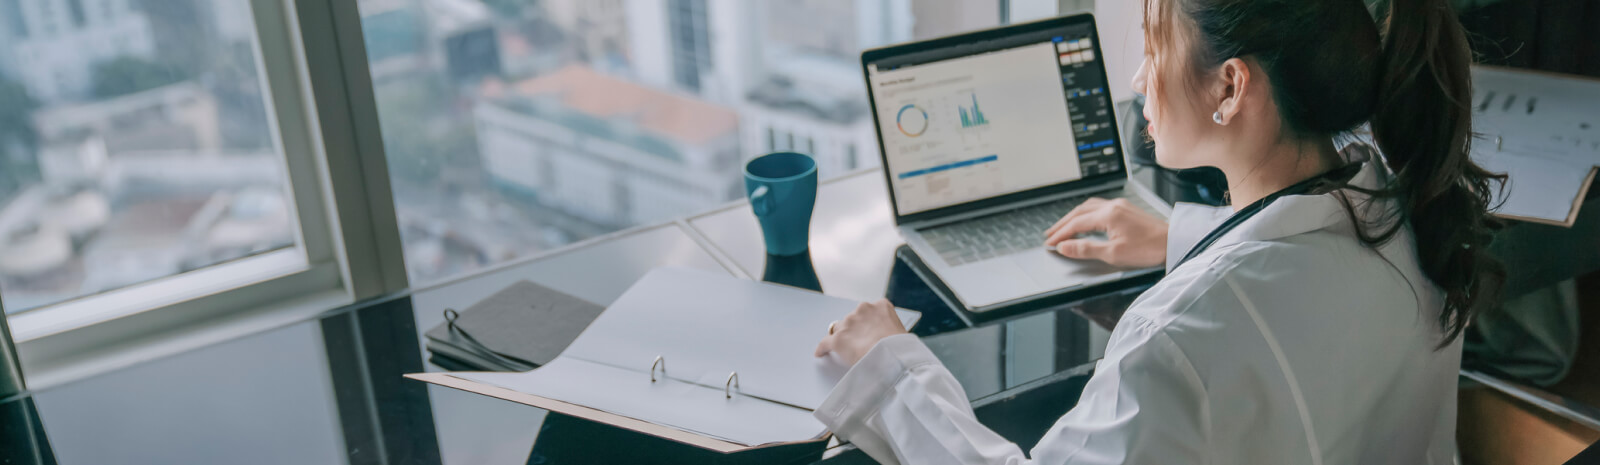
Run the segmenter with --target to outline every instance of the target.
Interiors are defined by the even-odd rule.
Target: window
[[[87,22],[87,27],[61,27],[57,32],[5,40],[1,57],[18,55],[42,57],[26,67],[0,67],[0,289],[9,313],[29,310],[186,273],[249,257],[284,251],[298,253],[298,262],[304,262],[294,199],[288,193],[284,152],[274,133],[270,96],[258,66],[260,59],[251,31],[223,31],[210,22],[214,14],[251,14],[246,0],[226,0],[233,8],[205,8],[206,3],[121,1],[115,15]],[[81,0],[44,0],[33,3],[54,12],[55,19],[39,15],[6,18],[38,31],[49,27],[28,21],[85,26],[85,10]]]
[[[2,28],[0,45],[0,293],[22,368],[35,389],[208,343],[259,331],[265,323],[301,320],[344,303],[405,289],[402,255],[386,183],[365,181],[385,172],[382,151],[359,144],[356,133],[376,137],[376,121],[358,116],[362,105],[371,105],[370,88],[347,85],[348,69],[365,63],[345,60],[329,47],[295,45],[361,40],[354,4],[308,0],[233,0],[185,1],[97,0],[89,2],[85,27],[46,32],[43,24],[66,17],[68,0],[26,0],[21,5],[30,34],[21,38]],[[10,60],[33,56],[26,68]],[[117,37],[118,47],[96,46]]]
[[[674,64],[675,77],[678,84],[691,91],[701,91],[701,73],[710,69],[712,64],[709,43],[709,28],[706,11],[706,0],[667,0],[669,27],[673,48],[671,52]]]
[[[743,196],[740,162],[767,151],[806,149],[826,167],[865,166],[876,159],[856,161],[850,147],[875,145],[857,54],[863,48],[997,25],[1000,9],[995,2],[960,0],[631,0],[625,1],[549,0],[534,2],[503,0],[358,1],[410,282],[423,284],[634,225],[661,221],[702,211]],[[453,49],[449,44],[466,37],[488,37],[470,50]]]

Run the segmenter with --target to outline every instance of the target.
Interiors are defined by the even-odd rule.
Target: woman
[[[1485,253],[1491,226],[1484,209],[1494,177],[1469,161],[1470,51],[1446,0],[1393,0],[1380,26],[1360,0],[1146,0],[1146,59],[1132,84],[1149,99],[1144,111],[1159,163],[1170,168],[1215,167],[1226,173],[1232,209],[1179,205],[1168,226],[1118,201],[1088,201],[1048,230],[1046,243],[1068,257],[1138,267],[1166,263],[1168,276],[1132,304],[1115,328],[1105,354],[1079,401],[1028,454],[978,423],[959,384],[915,337],[904,333],[887,301],[862,305],[816,348],[855,365],[815,415],[834,432],[884,463],[1154,463],[1275,464],[1296,463],[1452,463],[1460,332],[1473,313],[1490,305],[1504,273]],[[1362,145],[1339,152],[1334,141],[1367,124],[1381,154]],[[1088,231],[1104,231],[1109,240],[1073,239]]]

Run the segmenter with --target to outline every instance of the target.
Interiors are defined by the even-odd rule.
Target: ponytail
[[[1471,54],[1464,31],[1446,0],[1390,0],[1390,8],[1381,26],[1382,43],[1375,113],[1370,122],[1372,134],[1389,167],[1396,175],[1391,189],[1404,206],[1400,214],[1410,223],[1422,272],[1446,294],[1438,320],[1445,332],[1444,346],[1458,337],[1473,316],[1495,306],[1505,277],[1504,267],[1486,250],[1499,223],[1488,216],[1492,180],[1504,182],[1505,176],[1492,174],[1472,162],[1469,156],[1471,136]],[[1407,222],[1399,222],[1391,229],[1373,238],[1363,233],[1364,242],[1386,242]]]
[[[1464,30],[1446,0],[1388,0],[1387,14],[1376,23],[1362,0],[1285,1],[1281,0],[1146,0],[1148,45],[1172,47],[1179,13],[1194,25],[1189,61],[1193,76],[1235,57],[1252,56],[1266,72],[1286,133],[1309,140],[1348,133],[1367,123],[1392,175],[1389,184],[1374,190],[1346,184],[1343,188],[1375,198],[1393,199],[1400,207],[1371,217],[1358,214],[1348,197],[1340,197],[1361,241],[1370,248],[1380,246],[1411,228],[1421,272],[1445,294],[1437,320],[1444,334],[1441,349],[1458,338],[1472,317],[1496,305],[1505,275],[1503,266],[1486,252],[1498,222],[1487,215],[1492,181],[1504,181],[1504,176],[1489,173],[1471,161],[1471,54]],[[1151,16],[1164,18],[1156,24],[1147,22]],[[1364,203],[1385,208],[1393,203]]]

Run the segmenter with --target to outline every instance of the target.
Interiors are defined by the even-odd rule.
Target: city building
[[[152,27],[144,13],[136,9],[134,0],[11,0],[17,7],[6,14],[11,36],[17,40],[12,57],[14,72],[36,98],[42,101],[83,98],[91,90],[95,65],[115,58],[128,57],[151,58],[156,48]]]
[[[358,3],[363,19],[363,31],[374,82],[415,77],[418,73],[440,71],[460,84],[469,84],[481,77],[500,74],[500,34],[495,30],[493,12],[478,0],[369,0]]]
[[[629,57],[629,39],[626,0],[548,0],[540,3],[548,20],[563,31],[569,38],[568,47],[575,51],[578,60],[588,63],[594,68],[614,73],[627,68]]]
[[[545,76],[503,85],[485,85],[484,101],[476,108],[478,140],[485,170],[502,186],[531,194],[540,203],[581,220],[615,228],[677,217],[698,211],[742,195],[739,161],[739,118],[734,109],[647,87],[575,64]]]
[[[283,191],[282,159],[274,155],[148,151],[107,157],[97,139],[91,138],[73,146],[47,149],[43,155],[48,174],[44,183],[28,187],[0,209],[0,283],[19,306],[30,307],[155,279],[225,261],[295,244],[293,212]]]
[[[768,2],[765,32],[768,40],[776,47],[792,48],[807,53],[835,57],[855,63],[862,49],[909,40],[913,29],[912,4],[911,0],[777,0]]]
[[[915,19],[912,29],[912,40],[921,40],[960,32],[997,26],[1000,10],[1000,0],[917,0],[911,3],[911,14]]]
[[[21,40],[25,37],[26,25],[23,21],[20,2],[14,1],[0,2],[0,43],[11,44]],[[12,46],[0,47],[0,80],[17,80],[15,59],[16,51]]]
[[[635,80],[657,88],[680,90],[720,104],[735,105],[751,86],[763,79],[762,25],[767,17],[762,12],[768,2],[740,0],[625,0],[631,69]]]
[[[94,135],[104,140],[106,151],[111,154],[149,150],[187,150],[210,152],[220,151],[224,147],[217,98],[195,81],[186,81],[113,98],[83,103],[50,105],[35,111],[33,118],[40,140],[47,146],[58,143],[76,144],[86,135]]]
[[[749,148],[746,159],[772,151],[794,151],[810,155],[818,162],[819,176],[828,177],[875,165],[879,162],[875,135],[860,73],[854,63],[816,55],[798,55],[774,64],[766,81],[752,89],[740,107],[743,146]]]
[[[793,1],[629,0],[627,15],[634,79],[652,86],[687,92],[737,109],[741,117],[743,159],[774,151],[795,151],[811,155],[818,160],[820,174],[825,177],[876,164],[878,157],[857,56],[860,49],[909,40],[912,34],[912,2],[905,0],[797,0]]]

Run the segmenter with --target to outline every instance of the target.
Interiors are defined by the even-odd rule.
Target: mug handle
[[[750,202],[756,216],[766,216],[774,207],[775,200],[771,194],[768,186],[762,185],[753,190],[750,195]]]

